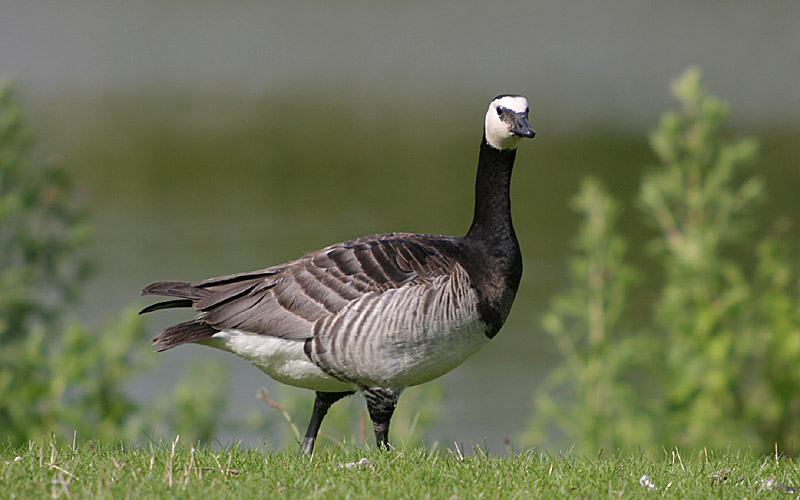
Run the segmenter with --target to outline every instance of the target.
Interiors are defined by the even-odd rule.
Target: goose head
[[[495,98],[491,103],[485,117],[485,138],[487,143],[495,149],[506,150],[515,149],[522,138],[533,138],[535,133],[530,124],[528,118],[529,109],[527,100],[523,96],[515,95],[502,95]]]

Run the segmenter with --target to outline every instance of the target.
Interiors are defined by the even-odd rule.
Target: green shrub
[[[698,70],[690,69],[672,85],[683,109],[665,113],[649,140],[659,164],[643,173],[638,207],[659,236],[648,246],[654,269],[645,286],[657,288],[656,300],[643,308],[631,306],[636,298],[648,295],[642,284],[630,278],[635,272],[623,257],[624,239],[615,231],[616,204],[596,181],[587,181],[576,199],[577,207],[586,220],[580,231],[577,256],[572,259],[572,288],[554,300],[543,326],[551,334],[565,359],[535,396],[536,408],[526,437],[538,443],[556,429],[584,450],[651,445],[721,448],[731,446],[766,451],[776,445],[788,450],[800,436],[797,419],[800,408],[800,377],[796,368],[800,362],[800,314],[798,310],[798,273],[788,248],[775,236],[763,237],[759,244],[751,244],[755,226],[751,209],[763,195],[763,184],[745,170],[756,159],[757,145],[753,139],[728,140],[723,130],[729,107],[703,90]]]
[[[74,199],[71,179],[56,160],[38,167],[28,161],[30,141],[22,123],[21,112],[10,87],[0,82],[0,340],[3,344],[20,339],[30,330],[36,328],[48,328],[59,324],[64,312],[77,298],[80,286],[85,282],[90,270],[89,261],[85,251],[91,232],[84,213]]]
[[[579,255],[571,260],[569,269],[573,287],[569,292],[556,297],[543,319],[543,327],[553,338],[563,360],[553,371],[535,396],[535,407],[527,438],[534,443],[542,443],[555,428],[587,449],[612,449],[622,446],[636,446],[650,438],[646,417],[638,407],[639,399],[634,387],[621,382],[637,364],[641,354],[647,347],[644,339],[630,331],[623,321],[637,275],[632,266],[623,262],[627,244],[613,230],[619,208],[595,178],[586,178],[572,205],[584,218],[577,242]]]
[[[764,443],[746,415],[751,369],[757,360],[751,358],[758,320],[749,306],[755,295],[755,283],[748,279],[744,264],[728,256],[732,246],[742,241],[746,248],[751,206],[763,193],[762,183],[753,178],[743,178],[743,167],[755,160],[757,147],[754,139],[726,140],[721,130],[729,111],[726,104],[710,96],[701,88],[699,73],[692,70],[674,84],[673,90],[683,105],[683,111],[666,113],[649,141],[661,165],[643,177],[639,197],[644,211],[661,235],[652,246],[665,274],[660,296],[654,305],[652,325],[664,354],[658,358],[664,398],[659,412],[666,416],[660,437],[681,445],[706,445],[719,448],[733,442],[741,446],[771,447],[772,443]]]
[[[184,382],[156,408],[138,407],[126,393],[126,387],[149,363],[149,346],[142,321],[133,308],[123,312],[96,331],[77,322],[71,312],[90,273],[91,261],[87,252],[91,231],[85,211],[80,207],[69,173],[56,162],[39,165],[30,162],[29,138],[24,128],[21,113],[10,86],[0,84],[0,424],[0,440],[12,443],[21,443],[51,434],[70,440],[75,433],[82,440],[143,439],[156,422],[168,422],[167,433],[181,432],[187,440],[207,439],[216,432],[217,419],[225,405],[224,375],[216,364],[205,373],[217,376],[213,381],[203,378],[203,397],[190,402]]]
[[[57,161],[38,166],[30,161],[30,141],[24,128],[21,113],[10,86],[0,84],[0,417],[3,440],[18,443],[49,433],[65,436],[79,435],[103,438],[132,437],[135,406],[123,392],[125,382],[142,367],[135,355],[144,331],[134,311],[126,311],[96,333],[76,322],[70,313],[90,273],[91,265],[87,250],[91,232],[87,218],[76,197],[71,178]]]

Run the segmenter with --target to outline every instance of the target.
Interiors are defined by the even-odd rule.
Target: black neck
[[[475,207],[473,221],[466,238],[478,241],[490,245],[500,245],[504,246],[510,243],[516,247],[517,243],[511,217],[510,194],[510,186],[512,170],[517,150],[499,150],[489,145],[484,138],[480,148],[475,195]]]

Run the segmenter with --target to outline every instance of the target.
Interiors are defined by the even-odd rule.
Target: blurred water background
[[[191,280],[266,267],[340,240],[377,232],[401,231],[463,234],[470,223],[475,168],[483,114],[490,99],[501,92],[528,95],[537,139],[520,147],[512,190],[515,224],[526,261],[518,299],[504,330],[485,350],[443,378],[444,401],[428,441],[486,442],[490,449],[502,449],[504,437],[517,437],[529,415],[532,389],[557,359],[538,322],[550,296],[565,285],[567,260],[578,219],[567,206],[582,177],[593,173],[625,202],[621,227],[632,236],[633,253],[642,252],[653,230],[642,224],[632,205],[641,171],[654,161],[645,141],[660,112],[673,104],[667,82],[693,63],[703,68],[707,86],[733,106],[733,128],[762,138],[762,154],[757,169],[770,195],[761,207],[760,221],[797,220],[797,188],[800,184],[800,3],[788,1],[705,1],[423,2],[311,1],[289,2],[136,1],[4,2],[0,7],[0,75],[17,83],[41,157],[59,153],[82,187],[96,228],[95,245],[99,268],[79,315],[93,321],[130,304],[147,304],[137,294],[144,285],[162,279]],[[149,401],[189,364],[222,359],[232,371],[233,413],[264,406],[254,398],[260,386],[275,386],[253,366],[224,353],[192,346],[163,353],[157,369],[130,385],[135,398]],[[148,319],[152,334],[187,315],[167,312]],[[254,444],[260,435],[236,436]],[[800,242],[797,226],[786,235]]]

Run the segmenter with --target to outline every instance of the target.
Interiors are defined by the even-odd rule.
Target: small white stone
[[[657,488],[656,487],[651,480],[649,476],[645,474],[640,477],[639,482],[640,485],[650,490],[654,490]]]

